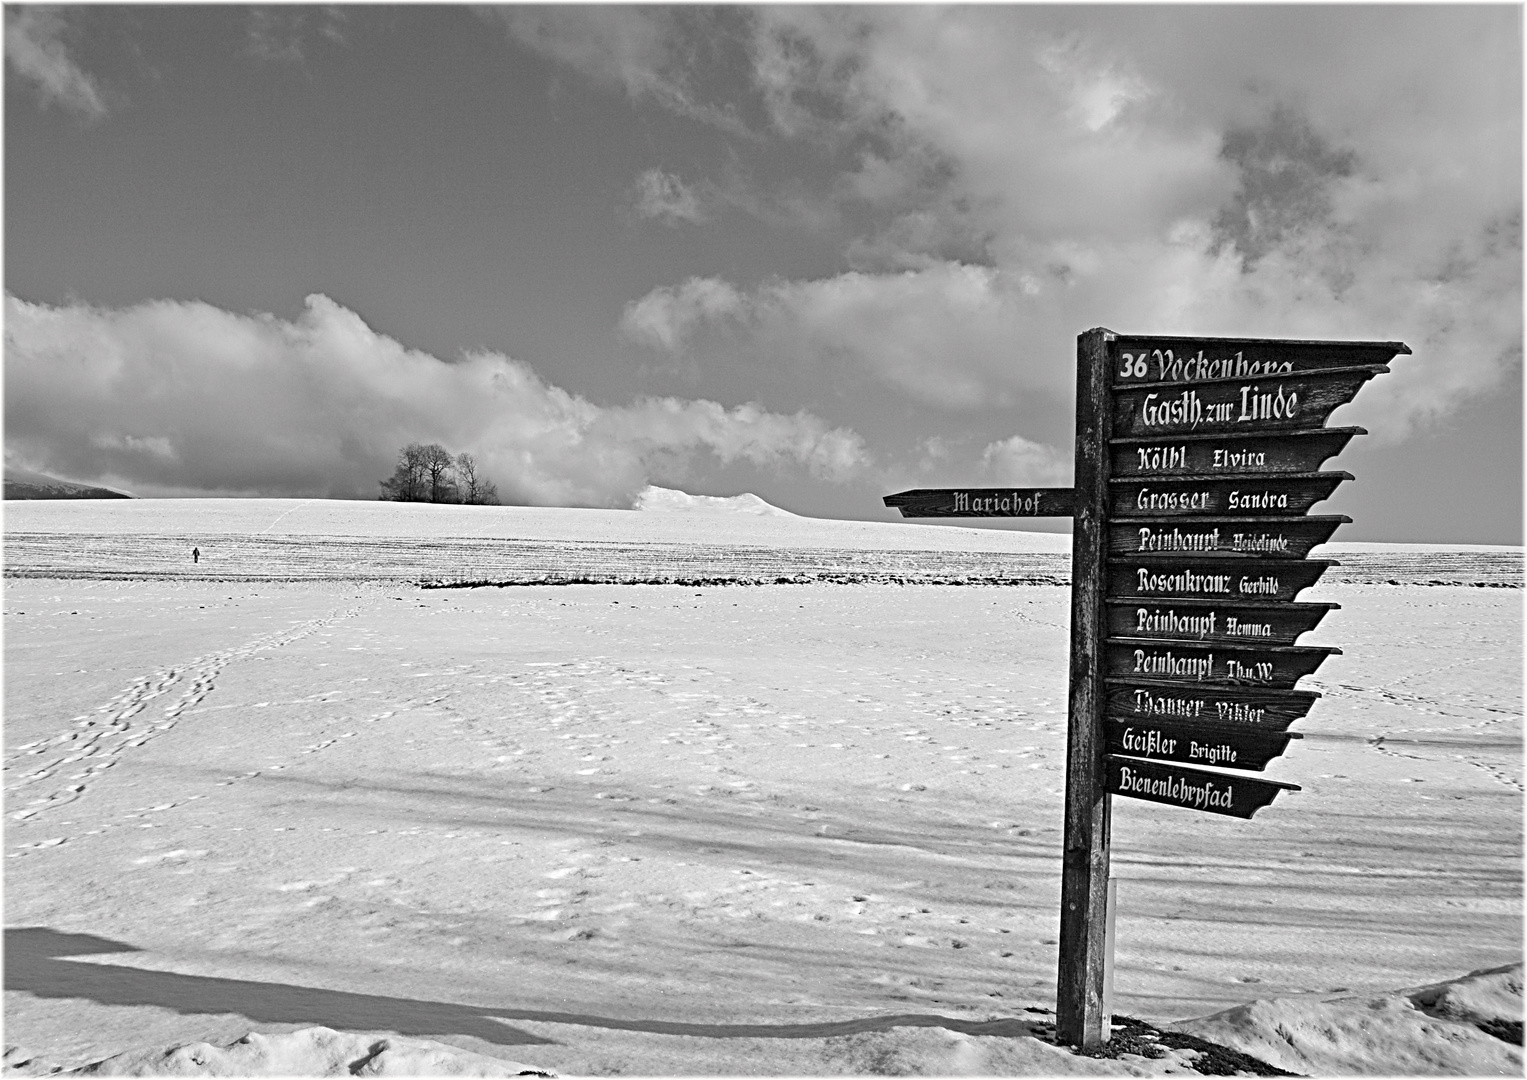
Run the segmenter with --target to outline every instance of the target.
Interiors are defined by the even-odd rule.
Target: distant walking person
[[[193,564],[199,563],[199,549],[193,546],[192,552]]]

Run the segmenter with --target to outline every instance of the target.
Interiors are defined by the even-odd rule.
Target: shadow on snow
[[[1040,1035],[1047,1025],[1013,1018],[974,1022],[928,1014],[887,1015],[832,1023],[767,1025],[690,1024],[655,1020],[627,1020],[558,1012],[528,1011],[362,994],[277,983],[187,975],[122,966],[74,962],[73,957],[141,951],[135,946],[92,935],[63,933],[44,927],[24,927],[5,929],[4,989],[45,998],[78,998],[113,1006],[159,1007],[184,1014],[239,1014],[254,1022],[312,1024],[349,1031],[390,1031],[405,1036],[469,1035],[497,1045],[554,1044],[550,1040],[508,1026],[500,1020],[557,1023],[626,1031],[715,1038],[825,1038],[900,1027],[940,1027],[965,1034],[1007,1036]]]

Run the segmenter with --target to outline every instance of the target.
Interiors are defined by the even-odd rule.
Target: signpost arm
[[[1116,336],[1110,331],[1095,328],[1078,337],[1076,435],[1068,749],[1057,1002],[1057,1041],[1087,1049],[1103,1045],[1109,1038],[1104,1007],[1110,807],[1105,781],[1103,640],[1106,635],[1105,611],[1109,445],[1111,422],[1109,344]]]

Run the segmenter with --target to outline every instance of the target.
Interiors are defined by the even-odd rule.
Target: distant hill
[[[3,495],[5,500],[68,499],[128,499],[134,496],[112,489],[68,481],[26,470],[7,467],[4,472]]]

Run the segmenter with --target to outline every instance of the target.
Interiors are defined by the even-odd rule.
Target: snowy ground
[[[392,1035],[371,1071],[483,1071],[477,1058],[566,1074],[1125,1071],[1146,1063],[1080,1059],[1020,1034],[1054,1004],[1069,591],[1060,585],[928,585],[867,584],[530,586],[426,590],[337,551],[334,537],[394,538],[421,579],[462,579],[427,542],[537,540],[536,559],[596,543],[709,548],[692,566],[719,567],[739,548],[837,553],[841,566],[921,566],[978,553],[999,578],[1044,580],[1067,541],[1030,534],[728,514],[515,510],[216,500],[197,506],[148,502],[5,505],[5,1037],[8,1067],[29,1073],[264,1032],[263,1062],[356,1062],[372,1051],[313,1029]],[[1522,589],[1337,583],[1304,594],[1344,605],[1303,642],[1344,648],[1303,685],[1326,693],[1269,776],[1303,785],[1249,822],[1115,799],[1114,876],[1119,882],[1116,1011],[1161,1023],[1263,1000],[1312,1016],[1323,998],[1364,998],[1522,959]],[[185,556],[199,535],[278,539],[308,567],[349,562],[348,579],[270,580],[248,573],[217,580],[219,548],[193,568]],[[130,535],[174,538],[175,557],[140,546],[141,580],[54,568],[46,561]],[[1498,585],[1521,549],[1393,550],[1379,556]],[[1445,1028],[1474,1064],[1456,1069],[1417,1057],[1417,1072],[1521,1070],[1521,1051],[1465,1022]],[[1395,1051],[1394,1032],[1349,1039],[1350,1072]],[[1271,1028],[1225,1021],[1213,1037],[1230,1046]]]

